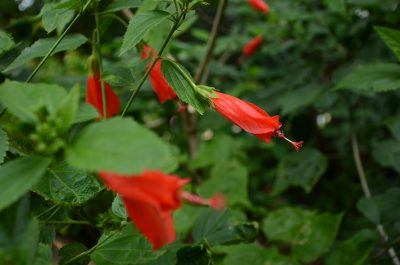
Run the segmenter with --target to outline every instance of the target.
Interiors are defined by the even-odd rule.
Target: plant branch
[[[89,0],[85,5],[81,11],[77,14],[68,26],[53,45],[45,56],[26,80],[26,83],[30,82],[36,74],[48,59],[61,42],[68,32],[76,22],[79,19],[89,6],[93,0]]]
[[[357,137],[355,133],[353,132],[351,140],[352,140],[352,143],[353,155],[356,166],[357,171],[363,191],[364,195],[366,198],[370,198],[371,194],[365,174],[361,159],[360,153],[359,150]],[[386,250],[395,265],[400,265],[400,261],[393,247],[391,247]],[[379,233],[379,234],[384,241],[384,242],[388,242],[388,236],[382,224],[377,224],[376,227]]]

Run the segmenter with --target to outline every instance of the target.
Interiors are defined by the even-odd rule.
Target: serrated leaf
[[[91,105],[86,103],[81,103],[78,108],[77,112],[75,116],[74,123],[79,123],[89,121],[94,119],[99,118],[99,114],[95,108]]]
[[[183,67],[174,62],[167,60],[163,60],[161,64],[161,68],[164,76],[167,81],[176,93],[180,100],[192,106],[202,115],[208,106],[207,101],[200,96],[196,91],[196,87],[192,80],[192,77],[188,73]]]
[[[37,40],[34,44],[29,47],[25,48],[21,53],[21,54],[3,71],[7,73],[19,67],[23,66],[31,60],[37,58],[45,56],[58,39],[56,38],[46,38]],[[83,44],[87,42],[87,38],[81,34],[70,34],[63,38],[63,39],[54,51],[52,55],[59,52],[69,50],[73,50],[79,48]]]
[[[400,88],[400,65],[387,63],[380,63],[378,64],[371,64],[360,66],[356,68],[336,85],[333,89],[346,89],[350,90],[354,92],[367,93],[375,93],[396,90]]]
[[[73,243],[66,245],[60,249],[59,254],[61,258],[60,262],[58,263],[61,265],[67,264],[74,265],[86,265],[90,262],[90,258],[89,255],[84,255],[80,258],[75,260],[73,263],[69,262],[68,261],[72,259],[76,256],[87,250],[87,247],[81,243],[73,242]]]
[[[99,192],[103,190],[103,187],[96,178],[83,171],[78,170],[70,167],[64,162],[56,166],[49,168],[44,176],[32,189],[46,199],[51,201],[56,204],[78,205],[83,203],[96,196]]]
[[[3,31],[0,31],[0,55],[8,51],[15,46],[15,44],[12,37],[7,33]]]
[[[0,169],[0,211],[9,205],[14,202],[24,194],[36,183],[37,183],[44,174],[47,167],[50,163],[50,160],[42,157],[29,156],[31,157],[24,157],[13,160],[4,164]]]
[[[94,252],[91,255],[92,260],[98,265],[107,265],[111,264],[116,265],[122,265],[131,264],[129,265],[141,264],[157,258],[163,253],[162,251],[154,252],[149,242],[134,229],[133,225],[130,223],[120,231],[113,231],[102,235],[98,242],[98,246]]]
[[[5,131],[0,127],[0,163],[1,165],[4,161],[5,156],[8,149],[9,141],[8,142],[8,137]]]
[[[231,213],[227,210],[220,212],[210,209],[205,209],[200,215],[196,221],[192,233],[193,238],[197,243],[205,239],[210,246],[221,244],[229,244],[250,241],[256,237],[258,233],[258,224],[254,222],[236,222],[232,220]]]
[[[124,54],[135,47],[143,38],[147,32],[161,23],[167,19],[170,15],[168,12],[156,10],[155,11],[141,12],[143,13],[136,14],[130,22],[128,26],[127,30],[124,36],[122,45],[121,47],[120,56]]]
[[[44,29],[49,33],[56,29],[57,29],[58,32],[61,32],[74,16],[74,11],[72,10],[61,8],[57,8],[58,4],[54,3],[45,3],[43,7],[42,8],[40,15],[41,15]]]
[[[226,198],[229,205],[234,205],[238,204],[245,205],[249,205],[248,194],[248,188],[247,184],[248,180],[248,174],[247,169],[237,162],[235,161],[231,161],[215,165],[212,169],[210,178],[203,182],[201,186],[196,190],[204,197],[210,197],[218,193],[222,193]]]
[[[101,13],[114,12],[125,9],[130,8],[135,8],[140,7],[143,2],[143,0],[121,0],[113,2],[106,7]]]
[[[65,89],[57,85],[41,84],[40,83],[34,84],[29,84],[21,82],[11,81],[7,81],[0,85],[0,101],[3,106],[7,107],[8,111],[19,118],[21,121],[29,123],[35,123],[38,119],[35,113],[40,107],[45,107],[51,115],[55,113],[66,94]]]
[[[322,175],[325,171],[327,167],[328,163],[326,158],[317,150],[313,149],[305,149],[301,151],[303,152],[289,154],[288,156],[281,160],[279,164],[277,176],[276,180],[274,185],[273,192],[276,195],[284,191],[291,186],[300,187],[306,192],[309,193]]]
[[[342,214],[335,215],[325,214],[327,213],[320,214],[310,211],[297,208],[282,208],[271,213],[264,219],[263,230],[269,240],[279,241],[283,241],[292,245],[292,252],[297,258],[304,262],[310,262],[315,260],[327,251],[328,251],[336,236],[342,218]]]
[[[166,172],[173,170],[176,166],[176,163],[171,152],[171,147],[151,131],[132,120],[128,118],[117,118],[92,124],[83,129],[79,135],[67,150],[66,154],[67,160],[72,166],[86,170],[99,171],[111,171],[125,174],[140,173],[145,169],[157,169]]]
[[[120,196],[116,195],[112,203],[111,210],[115,215],[123,219],[127,219],[128,216],[124,205],[122,200]]]
[[[391,29],[386,27],[382,27],[376,26],[374,28],[385,43],[394,53],[400,62],[400,32],[399,30]]]

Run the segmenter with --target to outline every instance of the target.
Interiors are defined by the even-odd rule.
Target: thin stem
[[[155,65],[161,57],[165,49],[168,44],[174,33],[178,27],[183,17],[183,15],[182,15],[176,20],[175,20],[174,24],[168,35],[161,48],[158,54],[151,64],[147,69],[144,75],[141,79],[136,89],[133,90],[131,95],[121,115],[123,117],[124,117],[127,111],[133,102],[133,101],[143,85],[148,77],[151,71],[154,67]]]
[[[369,187],[362,163],[360,154],[359,150],[357,137],[355,133],[353,133],[351,138],[352,142],[353,156],[356,166],[357,171],[360,181],[364,195],[367,199],[371,197],[371,193]],[[400,265],[400,261],[393,247],[391,247],[387,249],[387,251],[394,265]],[[378,231],[379,234],[384,241],[387,242],[389,238],[382,224],[377,224],[376,227]]]
[[[36,74],[48,59],[52,54],[66,35],[68,32],[76,22],[86,10],[90,4],[93,0],[89,0],[83,8],[75,17],[64,31],[53,45],[46,55],[45,56],[26,80],[26,83],[30,82]]]
[[[46,222],[48,224],[81,224],[92,225],[91,223],[87,221],[77,220],[55,220]]]
[[[99,71],[99,77],[101,85],[101,89],[103,108],[103,119],[107,119],[107,106],[106,93],[104,81],[102,80],[103,70],[103,66],[101,48],[100,35],[99,18],[98,20],[97,5],[95,11],[96,40],[96,44],[95,46],[98,59]]]

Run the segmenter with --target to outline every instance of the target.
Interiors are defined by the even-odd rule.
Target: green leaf
[[[378,240],[378,237],[375,231],[366,230],[362,230],[356,234],[352,237],[343,242],[327,257],[326,262],[327,265],[364,265],[366,261],[375,244]]]
[[[32,157],[24,157],[13,160],[4,164],[0,169],[0,211],[9,205],[14,202],[30,189],[34,184],[38,182],[45,172],[46,169],[50,163],[48,159],[41,157],[30,156]]]
[[[395,54],[398,59],[399,61],[400,59],[400,31],[398,30],[388,28],[384,27],[375,26],[374,28],[385,43]]]
[[[44,29],[49,33],[56,29],[57,29],[58,32],[61,32],[74,16],[74,12],[73,10],[57,8],[58,4],[54,3],[45,3],[43,7],[42,8],[40,15],[41,15]]]
[[[276,247],[271,247],[266,249],[256,244],[242,244],[238,245],[230,246],[227,251],[227,255],[223,261],[223,265],[241,265],[245,264],[258,265],[298,265],[298,263],[292,258],[281,255]]]
[[[168,12],[155,10],[157,11],[153,11],[143,12],[136,15],[134,17],[130,22],[128,26],[127,30],[124,36],[122,45],[120,55],[121,56],[135,47],[143,38],[147,32],[158,25],[166,20],[170,15]]]
[[[181,238],[185,238],[188,233],[192,228],[195,222],[202,211],[202,208],[200,207],[188,204],[183,204],[180,208],[175,211],[174,210],[173,217],[174,225],[177,235],[181,237]]]
[[[208,102],[203,98],[196,91],[196,86],[193,82],[191,77],[185,69],[184,71],[182,67],[176,63],[169,60],[162,60],[161,67],[164,76],[168,83],[173,88],[180,100],[192,106],[202,115],[208,106]]]
[[[70,167],[64,162],[48,169],[45,175],[32,189],[37,193],[41,195],[44,199],[49,200],[56,204],[78,205],[83,203],[96,196],[99,192],[103,190],[103,187],[96,178],[83,171]]]
[[[3,71],[7,73],[17,68],[25,65],[31,60],[37,58],[44,57],[55,43],[57,40],[57,38],[47,38],[45,39],[40,39],[31,46],[24,49],[21,54]],[[60,43],[54,51],[52,55],[59,52],[69,50],[73,50],[79,47],[83,44],[87,42],[87,38],[81,34],[70,34],[65,37]]]
[[[196,190],[204,197],[210,197],[218,193],[222,193],[226,198],[229,205],[234,205],[238,204],[245,205],[249,205],[248,194],[248,174],[247,169],[236,161],[231,161],[215,165],[212,169],[210,178],[203,182],[201,186]]]
[[[1,55],[6,52],[13,48],[15,45],[15,44],[12,37],[7,33],[3,31],[0,31],[0,55]]]
[[[1,165],[4,161],[5,156],[8,149],[9,141],[8,142],[8,137],[5,131],[0,127],[0,163]]]
[[[279,194],[284,191],[291,186],[299,187],[303,188],[304,192],[310,193],[313,188],[323,174],[326,170],[328,163],[327,159],[316,149],[304,149],[298,153],[292,153],[285,157],[279,164],[276,180],[274,185],[273,194],[275,195]]]
[[[111,211],[117,216],[123,219],[127,219],[127,213],[124,205],[122,200],[120,196],[116,195],[114,199],[111,207]]]
[[[334,12],[344,15],[346,14],[346,1],[344,0],[326,0],[326,3],[329,9]]]
[[[239,222],[231,220],[232,218],[231,213],[227,210],[220,212],[210,209],[205,209],[201,215],[198,218],[194,226],[192,236],[197,243],[205,239],[210,246],[221,244],[229,244],[250,241],[257,237],[258,231],[258,224],[255,222]]]
[[[107,265],[111,264],[116,265],[122,265],[131,264],[129,265],[141,264],[155,259],[164,252],[154,252],[149,242],[135,230],[132,224],[129,224],[120,231],[115,231],[103,234],[98,241],[98,246],[94,252],[91,255],[92,260],[98,265]]]
[[[311,84],[292,91],[287,92],[280,97],[279,100],[282,106],[282,115],[286,115],[293,112],[298,109],[309,105],[315,102],[322,93],[321,84],[315,85],[316,84]]]
[[[365,93],[375,93],[396,90],[400,88],[400,65],[387,63],[381,63],[377,64],[371,64],[360,66],[356,68],[336,85],[333,89],[348,89],[354,92]]]
[[[7,81],[0,85],[0,103],[7,108],[9,112],[16,116],[22,121],[28,123],[34,123],[38,121],[37,113],[34,113],[44,106],[50,114],[55,114],[56,111],[66,95],[65,89],[57,85],[41,84],[40,83],[34,84],[29,84],[21,82],[11,81]]]
[[[78,108],[77,112],[75,116],[74,123],[79,123],[89,121],[94,119],[99,118],[99,114],[95,108],[91,105],[86,103],[81,103]]]
[[[400,142],[400,117],[396,115],[396,116],[389,119],[385,122],[385,123],[389,129],[392,134],[393,137],[399,142]]]
[[[275,241],[283,241],[292,245],[292,253],[303,262],[310,262],[316,259],[329,250],[336,236],[342,218],[342,214],[335,215],[325,214],[327,213],[320,214],[310,211],[294,208],[282,208],[273,212],[272,212],[264,219],[263,230],[269,239]]]
[[[52,263],[52,252],[51,245],[43,244],[44,243],[39,243],[38,248],[35,259],[33,265],[51,265]]]
[[[380,213],[376,200],[373,198],[361,198],[357,203],[357,207],[360,212],[371,221],[376,224],[379,224],[380,222]]]
[[[374,158],[381,166],[386,167],[390,167],[397,171],[399,174],[400,172],[400,147],[399,143],[393,140],[384,140],[380,141],[374,141],[372,144],[372,149],[373,147],[372,153]]]
[[[77,256],[83,252],[87,251],[87,247],[81,243],[73,242],[73,243],[66,245],[60,249],[59,254],[61,257],[61,259],[59,263],[61,265],[67,264],[74,265],[87,265],[90,261],[90,259],[89,255],[85,255],[78,259],[77,259],[72,263],[68,263],[66,262]]]
[[[57,110],[55,115],[57,120],[58,128],[61,132],[67,132],[70,127],[71,127],[75,120],[76,115],[78,111],[80,95],[80,87],[78,86],[74,86],[69,93],[63,100]]]
[[[101,13],[114,12],[125,9],[130,8],[135,8],[140,7],[143,1],[144,0],[121,0],[113,2],[106,7]]]
[[[160,139],[151,131],[143,127],[134,121],[128,118],[117,118],[92,124],[86,127],[79,135],[68,149],[66,154],[67,160],[71,165],[85,170],[102,171],[104,170],[126,174],[140,173],[145,169],[157,169],[166,172],[171,171],[176,167],[176,163],[171,152],[171,147]]]

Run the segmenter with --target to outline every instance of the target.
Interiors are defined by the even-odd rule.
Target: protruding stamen
[[[274,137],[275,137],[286,140],[287,141],[294,146],[294,147],[297,153],[300,149],[301,149],[302,145],[304,142],[305,141],[301,141],[295,142],[287,138],[284,133],[280,130],[278,130],[274,133]]]
[[[225,198],[222,194],[218,194],[208,199],[199,196],[188,192],[184,191],[180,192],[180,197],[184,200],[188,202],[193,204],[209,206],[215,209],[220,210],[224,209],[226,204],[226,202]]]

